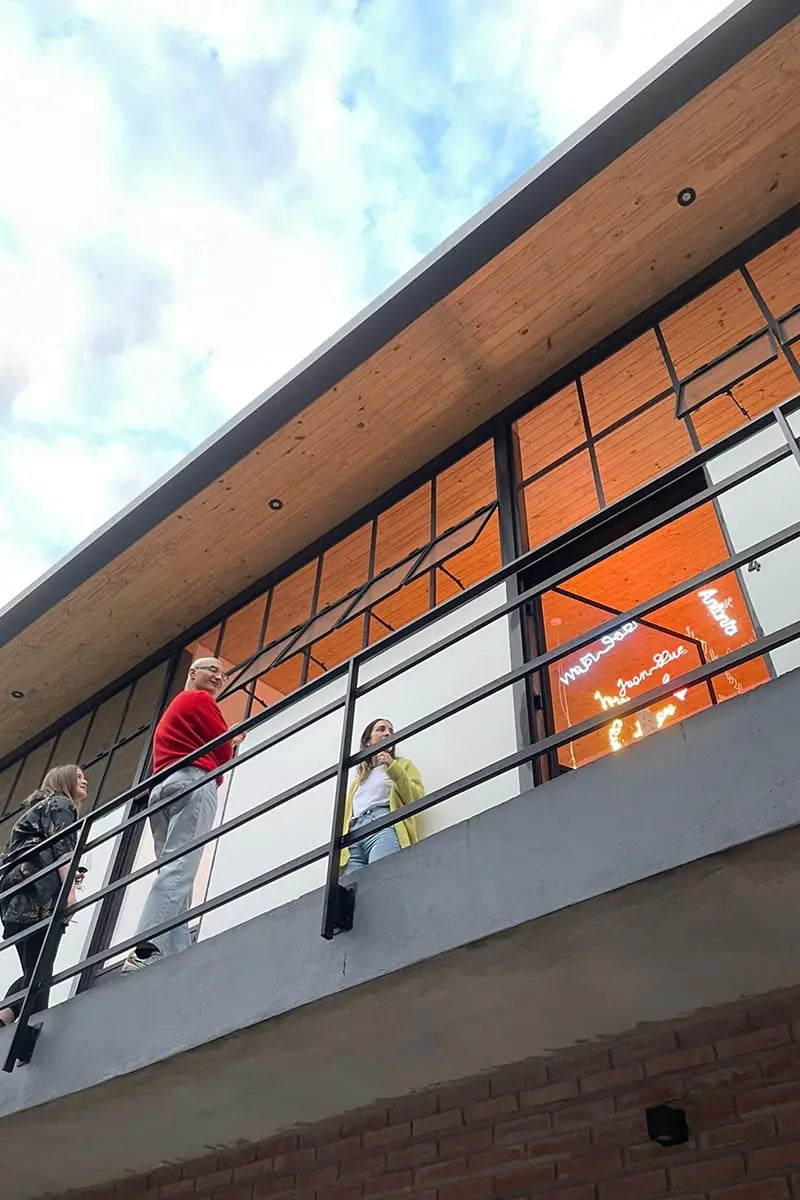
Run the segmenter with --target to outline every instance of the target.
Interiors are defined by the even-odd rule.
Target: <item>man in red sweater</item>
[[[223,781],[210,779],[187,795],[178,795],[194,782],[231,759],[234,746],[243,739],[242,735],[222,743],[215,749],[195,759],[194,764],[177,770],[150,792],[150,806],[175,795],[176,799],[153,812],[150,821],[157,861],[211,830],[217,810],[217,787]],[[184,690],[173,699],[157,724],[153,745],[153,771],[158,773],[228,730],[228,726],[216,700],[224,682],[224,670],[215,658],[202,658],[192,662]],[[200,847],[158,869],[137,928],[143,932],[191,908],[194,883],[203,852]],[[123,974],[148,966],[165,956],[187,948],[191,941],[188,926],[184,924],[138,944],[123,966]]]

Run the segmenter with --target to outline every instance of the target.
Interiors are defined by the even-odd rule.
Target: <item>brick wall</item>
[[[800,1196],[800,989],[692,1019],[679,1025],[505,1068],[489,1077],[475,1078],[392,1101],[246,1146],[83,1193],[69,1193],[74,1200],[175,1200],[187,1196],[217,1200],[283,1200],[292,1196],[312,1200],[474,1200],[551,1196],[556,1200],[778,1200]],[[671,1099],[687,1110],[691,1134],[690,1145],[666,1150],[646,1139],[644,1107]]]

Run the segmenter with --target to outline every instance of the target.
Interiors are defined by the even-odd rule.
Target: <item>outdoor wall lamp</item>
[[[669,1147],[685,1144],[689,1139],[689,1133],[685,1110],[666,1104],[646,1108],[646,1116],[647,1128],[649,1138],[664,1147]]]
[[[283,507],[283,501],[278,498],[269,499],[268,506],[272,511],[280,511]]]
[[[696,199],[696,190],[690,187],[687,187],[680,190],[677,196],[677,202],[680,207],[689,207]]]
[[[24,693],[17,689],[11,691],[11,697],[15,699],[20,699],[24,698]]]

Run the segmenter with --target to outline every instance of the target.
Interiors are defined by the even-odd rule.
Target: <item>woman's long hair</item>
[[[39,788],[34,791],[26,800],[26,805],[30,806],[51,795],[66,795],[73,801],[78,815],[82,817],[85,806],[85,800],[78,798],[78,777],[79,767],[75,764],[66,764],[52,767],[46,774]]]
[[[360,743],[360,749],[364,751],[371,743],[371,739],[374,728],[379,722],[384,721],[391,726],[391,722],[384,718],[379,717],[372,720],[367,726],[361,736]],[[360,784],[366,779],[372,769],[372,764],[370,759],[365,759],[358,764],[356,772],[357,783]],[[387,752],[396,758],[395,747],[391,746],[386,748]]]

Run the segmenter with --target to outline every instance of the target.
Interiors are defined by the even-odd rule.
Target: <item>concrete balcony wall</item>
[[[185,955],[66,1002],[47,1014],[33,1062],[2,1078],[0,1146],[14,1147],[13,1161],[0,1177],[0,1198],[20,1197],[108,1179],[271,1131],[572,1044],[797,982],[795,914],[800,897],[800,765],[794,719],[800,700],[800,672],[796,671],[572,774],[475,816],[360,874],[354,931],[327,943],[320,938],[321,894],[315,891],[200,943]],[[41,1156],[42,1139],[52,1136],[65,1153]],[[4,1054],[11,1034],[0,1032],[0,1053]]]

